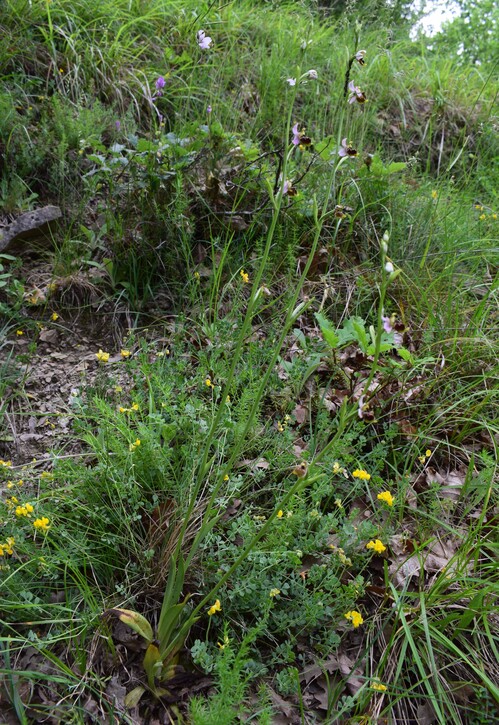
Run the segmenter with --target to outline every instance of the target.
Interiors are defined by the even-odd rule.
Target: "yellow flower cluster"
[[[394,503],[395,500],[392,494],[388,491],[383,491],[377,495],[377,499],[384,502],[389,506],[392,507]]]
[[[119,412],[122,413],[128,413],[135,412],[139,411],[139,407],[138,403],[132,403],[131,407],[127,408],[122,406],[119,407]]]
[[[371,475],[364,470],[362,469],[357,469],[352,472],[352,476],[361,480],[365,480],[368,481],[371,479]]]
[[[50,527],[49,524],[49,519],[46,517],[36,519],[33,523],[34,527],[38,530],[44,532],[48,531]]]
[[[362,615],[358,611],[350,610],[344,615],[347,620],[351,621],[354,628],[356,628],[363,624],[364,622]]]
[[[121,349],[121,353],[120,353],[122,358],[125,359],[129,358],[131,355],[131,351],[127,349]]]
[[[420,463],[424,464],[427,459],[431,457],[432,453],[433,452],[429,449],[427,449],[424,454],[418,457]]]
[[[387,690],[387,686],[381,683],[377,682],[373,682],[370,687],[373,690],[381,692],[385,692]]]
[[[98,362],[103,363],[107,363],[109,360],[110,354],[107,352],[105,352],[101,349],[99,349],[98,353],[95,354],[98,361]]]
[[[0,459],[0,466],[9,467],[13,466],[12,465],[12,461],[6,461],[2,459]]]
[[[376,540],[372,540],[367,543],[366,546],[367,549],[372,549],[375,553],[379,553],[380,554],[387,550],[386,549],[387,547],[383,544],[381,540],[377,539]]]
[[[30,517],[33,512],[34,512],[34,507],[29,503],[24,504],[26,505],[18,505],[15,510],[15,513],[17,517],[25,516],[26,517]]]
[[[208,616],[212,616],[216,613],[221,611],[222,607],[221,608],[221,603],[219,599],[216,599],[215,603],[208,609]]]
[[[249,274],[243,271],[245,270],[241,269],[240,271],[240,275],[244,283],[249,283],[250,279],[249,278]]]
[[[141,443],[140,439],[137,438],[133,444],[132,442],[129,446],[129,451],[132,452],[136,450],[141,444]]]
[[[7,537],[6,542],[4,543],[0,543],[0,557],[2,557],[6,555],[12,555],[13,553],[13,548],[15,543],[15,539],[12,537]]]

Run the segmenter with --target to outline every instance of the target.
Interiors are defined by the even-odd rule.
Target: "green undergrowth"
[[[320,15],[306,3],[200,5],[190,2],[8,2],[0,20],[0,125],[2,225],[24,212],[49,203],[60,205],[64,218],[27,272],[22,250],[0,255],[0,410],[6,413],[0,429],[1,700],[24,724],[50,716],[57,722],[153,722],[167,710],[170,721],[209,725],[249,718],[264,724],[279,714],[290,722],[492,723],[498,720],[497,557],[498,326],[496,85],[489,67],[458,68],[451,59],[429,56],[402,33]],[[64,405],[74,439],[71,452],[55,444],[44,459],[21,465],[15,458],[16,424],[34,404],[23,383],[62,316],[65,326],[84,320],[90,340],[104,319],[110,335],[87,356],[88,376]],[[343,88],[350,79],[362,89],[351,104]],[[211,47],[200,48],[200,29],[213,39]]]

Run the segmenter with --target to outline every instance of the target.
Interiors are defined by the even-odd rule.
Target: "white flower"
[[[296,78],[288,78],[286,82],[291,86],[295,86],[296,84]]]
[[[197,42],[200,48],[204,50],[210,48],[212,43],[212,38],[206,35],[204,30],[199,30],[197,33]]]
[[[318,79],[318,73],[316,70],[312,69],[308,71],[306,75],[307,75],[309,79]]]
[[[394,265],[390,262],[386,262],[385,267],[385,271],[390,274],[394,271]]]

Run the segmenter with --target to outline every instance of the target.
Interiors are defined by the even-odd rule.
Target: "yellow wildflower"
[[[245,270],[241,270],[240,273],[240,275],[244,283],[249,283],[249,274],[245,272],[243,271]]]
[[[228,403],[228,405],[231,401],[230,395],[227,395],[226,398],[226,403]]]
[[[137,438],[133,444],[132,442],[129,446],[129,448],[130,452],[136,451],[134,450],[141,445],[141,443],[140,439]]]
[[[436,190],[432,190],[431,194],[432,198],[432,199],[436,200],[438,196],[438,192]]]
[[[381,683],[377,682],[373,682],[370,687],[373,690],[377,691],[384,692],[387,690],[387,686]]]
[[[277,597],[281,593],[279,589],[277,588],[272,588],[269,593],[269,595],[272,599],[273,598]]]
[[[211,616],[218,612],[220,612],[222,608],[221,609],[221,604],[219,599],[216,599],[215,603],[208,609],[208,615]]]
[[[350,610],[344,615],[347,620],[351,621],[354,628],[356,628],[363,624],[364,621],[362,615],[358,612],[354,610]]]
[[[425,456],[428,457],[430,457],[432,453],[430,449],[427,449],[425,452]]]
[[[343,501],[339,498],[336,498],[334,502],[334,503],[339,509],[343,509],[344,508],[342,502]]]
[[[377,495],[377,499],[381,501],[384,501],[388,506],[392,507],[395,499],[389,491],[383,491]]]
[[[127,412],[127,408],[126,408],[122,406],[119,407],[119,412],[122,413],[123,413]]]
[[[479,217],[480,220],[482,221],[486,219],[486,215],[482,213]]]
[[[382,542],[381,540],[377,539],[376,540],[372,540],[370,541],[366,544],[366,548],[371,549],[376,553],[382,554],[385,550],[386,552],[386,547]]]
[[[365,480],[368,481],[371,479],[371,475],[364,470],[362,469],[357,469],[353,471],[352,476],[361,480]]]
[[[37,530],[46,532],[50,528],[49,524],[49,520],[46,516],[41,518],[37,519],[32,523]]]
[[[52,480],[54,476],[53,475],[53,474],[48,471],[42,471],[41,475],[40,473],[40,478],[43,480]]]
[[[126,349],[121,349],[121,351],[120,353],[122,358],[125,359],[129,358],[131,354],[130,350]]]
[[[0,466],[9,467],[13,466],[12,465],[12,461],[6,461],[2,459],[0,459]]]
[[[54,322],[58,320],[59,319],[59,315],[55,312],[53,312],[51,316],[51,320]]]
[[[281,519],[283,516],[284,515],[282,510],[278,510],[277,514],[277,518]]]
[[[12,489],[14,487],[14,483],[12,481],[8,481],[6,485],[7,487],[7,489]]]
[[[139,404],[135,402],[133,404],[132,402],[131,409],[133,411],[139,411]]]
[[[226,648],[226,646],[228,646],[230,641],[228,635],[225,635],[223,641],[223,645],[221,642],[217,642],[218,647],[222,650]]]
[[[101,349],[99,349],[98,353],[95,354],[98,361],[99,362],[103,363],[107,363],[109,360],[110,354],[107,352],[105,352]]]
[[[205,384],[208,388],[213,387],[213,384],[210,378],[208,376],[205,380]]]
[[[279,420],[277,423],[277,429],[279,432],[283,432],[285,429],[285,427],[283,425]]]
[[[24,334],[25,333],[21,330],[16,330],[16,335],[19,336],[23,336]]]
[[[200,273],[197,271],[195,271],[194,274],[194,279],[197,281],[201,280],[200,279]]]
[[[225,482],[229,481],[229,475],[227,474],[225,474],[223,479]]]

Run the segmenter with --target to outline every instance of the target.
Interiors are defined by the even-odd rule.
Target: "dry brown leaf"
[[[431,468],[427,468],[427,475],[428,483],[435,482],[439,483],[441,487],[439,494],[441,497],[449,499],[453,501],[458,501],[460,494],[460,490],[464,485],[466,477],[466,472],[461,470],[453,470],[443,474]]]
[[[305,405],[298,404],[293,411],[292,415],[293,415],[295,419],[298,424],[303,424],[308,418],[308,409]]]

